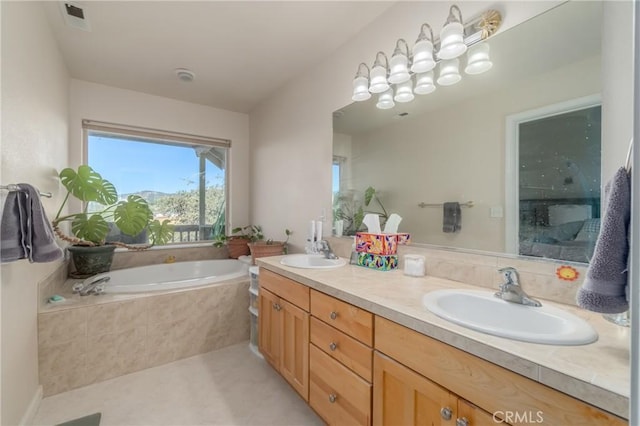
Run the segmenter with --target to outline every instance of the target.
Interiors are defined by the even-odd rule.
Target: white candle
[[[311,242],[314,242],[315,240],[315,221],[311,220],[309,226],[309,236],[308,240]]]
[[[316,221],[316,231],[317,241],[321,241],[322,239],[322,229],[323,225],[322,221]]]

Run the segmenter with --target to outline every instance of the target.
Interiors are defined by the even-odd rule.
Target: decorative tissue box
[[[383,234],[359,232],[356,235],[356,251],[360,253],[366,253],[382,255],[395,255],[397,252],[397,248],[398,244],[410,244],[410,234],[406,233],[388,234]]]
[[[383,271],[388,271],[392,270],[397,269],[398,265],[398,255],[381,255],[369,253],[359,252],[357,265],[373,269]]]

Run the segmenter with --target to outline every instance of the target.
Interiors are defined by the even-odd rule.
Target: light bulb
[[[457,83],[461,80],[461,76],[458,69],[459,67],[459,59],[452,59],[450,60],[444,60],[440,62],[440,71],[437,83],[442,86],[449,86]]]
[[[377,101],[376,107],[380,109],[390,109],[394,107],[395,105],[393,98],[393,88],[392,90],[391,88],[386,91],[380,94],[378,98],[378,103]]]
[[[414,89],[414,93],[420,95],[432,93],[436,88],[434,81],[434,75],[433,71],[428,71],[430,72],[420,73],[416,75],[416,84]]]

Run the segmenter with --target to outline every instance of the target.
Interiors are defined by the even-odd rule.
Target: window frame
[[[227,233],[230,229],[230,163],[232,141],[228,139],[210,137],[192,134],[127,125],[83,119],[82,124],[82,134],[83,148],[82,163],[88,165],[88,140],[90,132],[98,132],[128,137],[133,141],[139,140],[141,144],[151,141],[160,144],[189,147],[193,147],[197,145],[226,148],[224,176],[225,217],[225,229]],[[155,246],[155,248],[212,244],[211,239],[185,242],[174,242],[161,246]],[[86,203],[82,203],[84,209]]]

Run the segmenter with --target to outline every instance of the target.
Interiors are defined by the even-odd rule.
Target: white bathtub
[[[181,262],[130,268],[103,273],[87,279],[87,283],[92,282],[104,277],[109,277],[109,281],[105,285],[105,293],[136,293],[188,288],[200,286],[242,277],[248,277],[248,264],[232,259]]]

